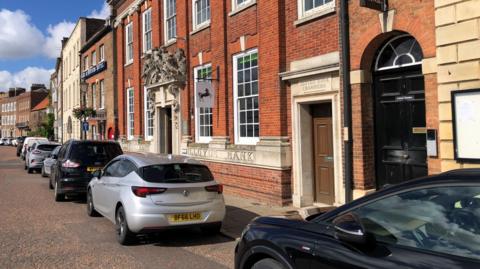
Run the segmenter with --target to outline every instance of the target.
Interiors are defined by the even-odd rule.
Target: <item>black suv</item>
[[[64,200],[66,194],[86,194],[87,186],[93,176],[94,171],[101,169],[111,160],[117,156],[123,154],[121,147],[117,142],[106,141],[76,140],[68,140],[59,150],[57,162],[52,168],[50,180],[49,184],[51,189],[55,189],[55,200],[60,201]]]

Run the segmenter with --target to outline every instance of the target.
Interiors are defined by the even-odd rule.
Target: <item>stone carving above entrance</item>
[[[163,47],[158,48],[154,48],[151,53],[146,55],[142,71],[142,77],[147,88],[158,86],[164,86],[174,98],[172,107],[176,111],[178,111],[178,104],[177,97],[180,90],[185,84],[187,77],[187,66],[185,54],[183,49],[178,49],[172,54]],[[149,90],[148,97],[151,100],[155,100],[155,91]]]

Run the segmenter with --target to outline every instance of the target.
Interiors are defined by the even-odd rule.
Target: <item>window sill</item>
[[[329,7],[329,8],[313,13],[302,17],[294,22],[295,27],[296,26],[299,26],[316,19],[336,12],[336,11],[335,7]]]
[[[245,5],[238,7],[230,12],[228,15],[229,16],[233,16],[251,7],[257,5],[256,0],[254,0],[249,3]]]
[[[165,42],[164,46],[167,47],[172,45],[176,43],[176,38],[172,39],[171,39],[166,42]]]
[[[133,61],[129,61],[131,62],[127,62],[124,66],[125,67],[129,66],[133,64]]]
[[[191,36],[196,34],[206,29],[210,28],[210,22],[207,23],[203,25],[198,26],[191,32],[190,33]]]

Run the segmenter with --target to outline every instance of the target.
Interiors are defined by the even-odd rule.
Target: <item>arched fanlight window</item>
[[[403,35],[392,39],[381,50],[376,62],[375,70],[377,71],[398,68],[409,66],[418,65],[422,64],[423,57],[423,53],[421,48],[417,41],[413,37],[409,35]]]

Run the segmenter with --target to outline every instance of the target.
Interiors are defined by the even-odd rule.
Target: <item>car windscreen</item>
[[[157,165],[153,165],[144,167],[138,170],[140,175],[145,181],[155,183],[195,183],[213,181],[214,179],[212,174],[208,168],[204,165],[186,164],[161,164]]]
[[[37,149],[43,151],[52,151],[59,145],[51,144],[41,144],[37,146]]]
[[[117,156],[123,154],[122,150],[118,144],[110,143],[97,143],[93,142],[91,143],[83,143],[73,144],[70,151],[70,159],[71,161],[80,163],[82,165],[88,165],[103,166],[111,160]]]

